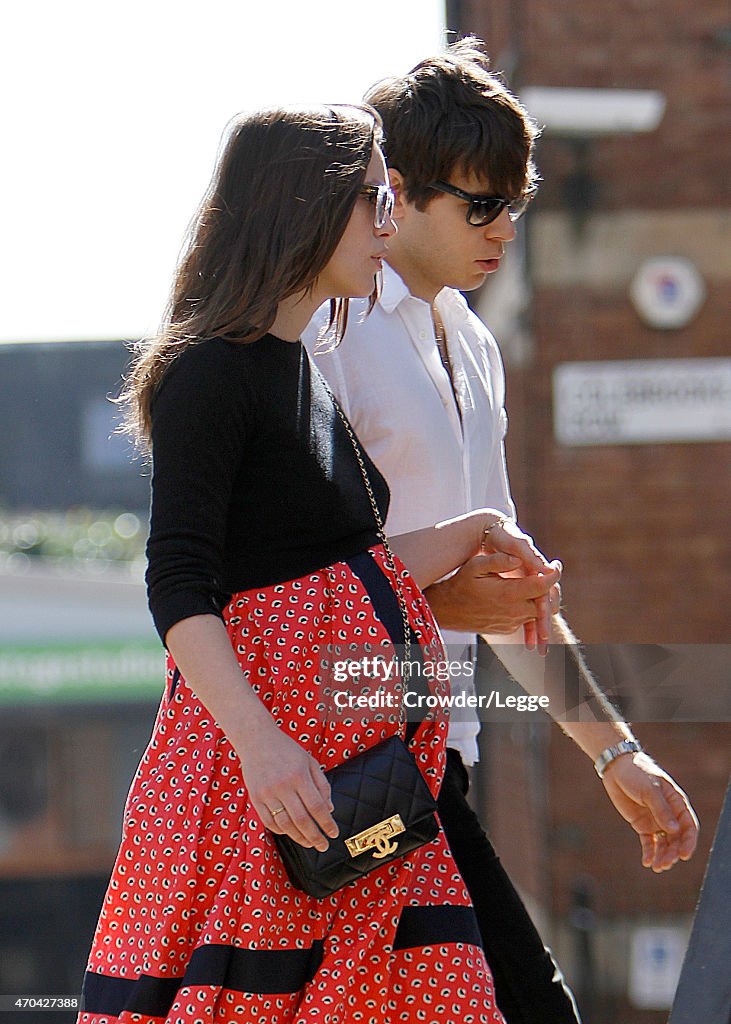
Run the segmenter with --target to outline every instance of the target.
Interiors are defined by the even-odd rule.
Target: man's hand
[[[466,562],[453,576],[426,589],[425,594],[441,628],[481,633],[511,634],[528,622],[537,619],[536,600],[547,599],[553,610],[558,610],[560,569],[548,568],[544,574],[506,578],[500,574],[513,572],[521,566],[519,559],[499,552],[490,554],[479,553]]]
[[[686,795],[668,774],[659,767],[646,753],[623,754],[610,764],[605,771],[603,781],[608,795],[617,810],[639,835],[642,849],[642,865],[658,872],[669,870],[679,860],[688,861],[696,848],[699,828],[698,820]]]

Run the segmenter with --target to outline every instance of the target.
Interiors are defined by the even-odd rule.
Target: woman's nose
[[[374,229],[377,237],[389,238],[396,234],[398,230],[398,227],[395,221],[391,215],[387,216],[385,221],[381,228]]]

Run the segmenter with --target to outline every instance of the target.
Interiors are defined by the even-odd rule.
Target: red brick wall
[[[723,179],[731,154],[731,135],[728,131],[729,80],[727,63],[728,52],[719,35],[729,24],[727,0],[704,0],[690,5],[686,0],[619,0],[608,6],[603,0],[489,0],[465,0],[460,33],[473,32],[487,41],[495,69],[506,71],[517,88],[533,85],[573,87],[651,89],[663,91],[668,101],[660,130],[641,142],[631,137],[600,142],[595,149],[595,165],[601,169],[604,205],[639,205],[655,208],[671,205],[713,206],[724,202]],[[562,144],[545,142],[541,156],[546,196],[556,197],[558,183],[552,172]]]
[[[566,568],[563,584],[566,612],[579,636],[587,642],[725,642],[731,639],[728,608],[728,569],[731,565],[731,443],[564,447],[553,442],[551,374],[556,363],[586,360],[722,355],[728,354],[728,293],[720,286],[710,288],[704,309],[691,327],[672,336],[643,327],[623,293],[583,291],[577,298],[560,289],[538,290],[534,305],[537,355],[531,367],[508,369],[508,462],[514,495],[522,518],[551,556],[561,557]]]

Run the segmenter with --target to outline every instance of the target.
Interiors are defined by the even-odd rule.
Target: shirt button
[[[422,341],[423,340],[426,338],[426,332],[424,331],[420,331],[419,333],[419,337]]]

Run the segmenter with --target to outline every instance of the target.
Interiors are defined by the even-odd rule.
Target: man
[[[516,232],[515,222],[535,190],[537,176],[532,160],[535,127],[517,99],[490,72],[477,40],[466,39],[451,45],[445,54],[422,61],[409,75],[379,83],[365,96],[383,118],[398,234],[389,241],[380,299],[368,317],[363,304],[351,303],[349,330],[339,348],[323,352],[324,315],[312,322],[305,338],[367,450],[390,484],[392,497],[386,532],[396,536],[486,505],[514,517],[504,458],[504,376],[497,344],[458,292],[475,289],[494,271]],[[544,659],[538,628],[548,601],[556,605],[558,572],[518,577],[506,573],[501,555],[484,553],[426,592],[443,632],[450,660],[470,659],[476,633],[486,634],[511,674],[530,694],[548,694],[553,716],[596,765],[615,807],[640,835],[644,865],[660,871],[693,854],[698,826],[685,794],[645,753],[601,693],[578,655],[564,659],[559,643],[572,644],[573,637],[559,614],[551,619],[553,645]],[[438,806],[447,837],[474,904],[496,987],[497,1001],[509,1024],[565,1024],[579,1019],[572,999],[465,797],[469,782],[465,766],[476,762],[478,720],[450,720],[447,769]],[[563,721],[566,666],[593,721]],[[468,672],[452,680],[453,691],[471,686]]]

